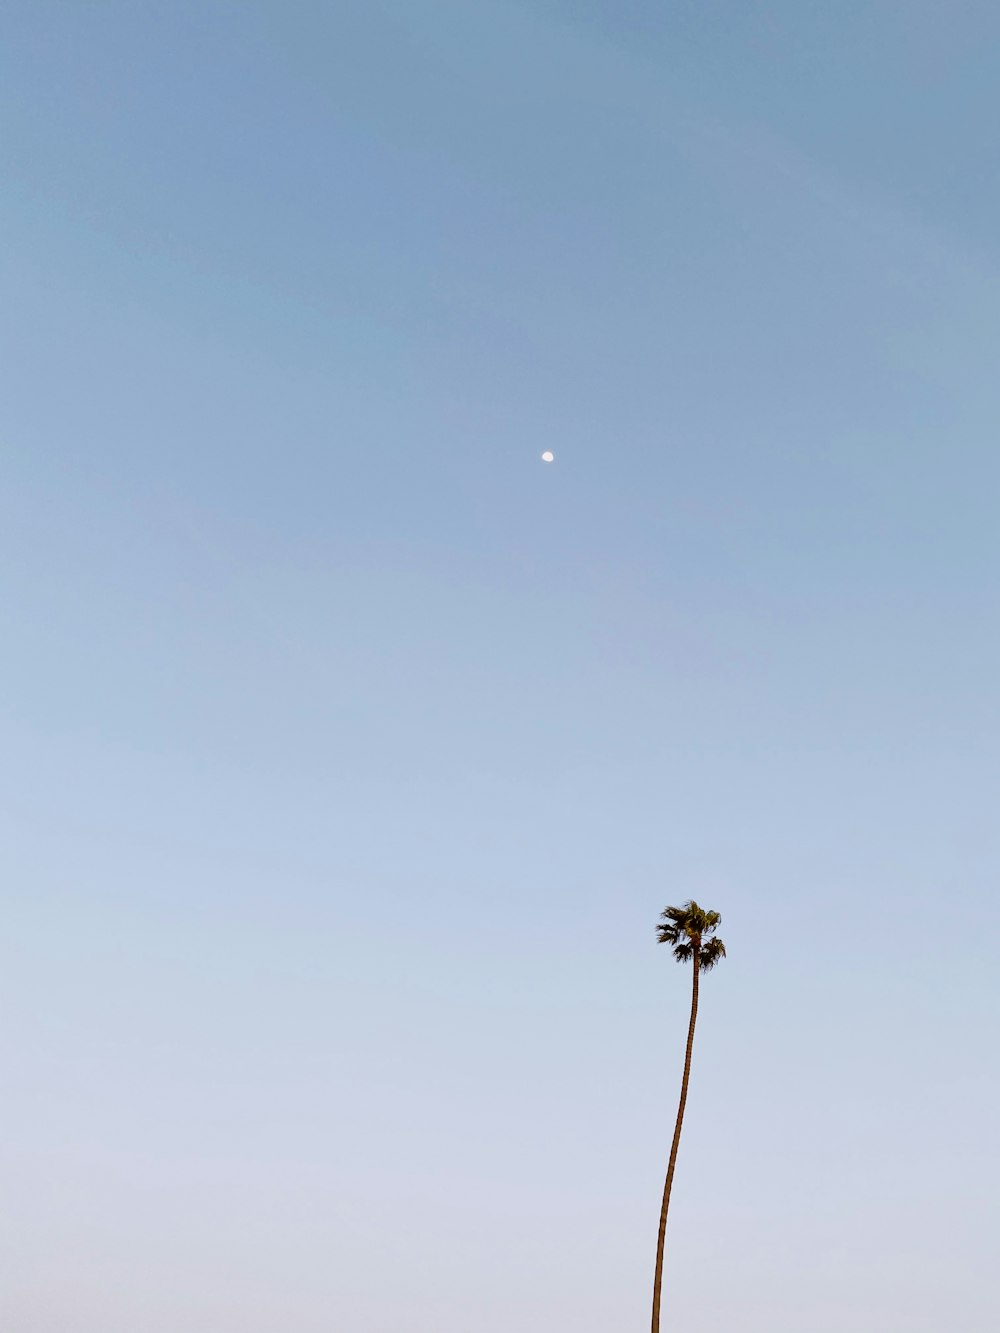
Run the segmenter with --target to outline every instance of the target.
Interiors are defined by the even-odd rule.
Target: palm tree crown
[[[696,959],[698,971],[709,971],[726,955],[725,944],[713,935],[721,923],[721,915],[717,912],[701,908],[695,901],[690,900],[680,907],[667,907],[661,914],[661,921],[657,928],[658,942],[670,945],[676,962],[686,963]]]

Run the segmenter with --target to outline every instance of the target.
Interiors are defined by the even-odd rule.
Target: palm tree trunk
[[[660,1333],[660,1307],[665,1230],[671,1190],[687,1097],[695,1029],[698,1007],[700,941],[695,947],[692,962],[693,974],[692,1000],[679,1105],[669,1159],[659,1221],[653,1294],[652,1317],[652,1333]]]

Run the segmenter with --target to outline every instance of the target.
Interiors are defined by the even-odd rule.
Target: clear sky
[[[653,941],[659,909],[692,896],[722,911],[730,961],[708,978],[668,1240],[664,1311],[688,1333],[980,1333],[998,1323],[997,987],[1000,307],[1000,8],[986,0],[808,3],[798,0],[7,0],[0,23],[2,586],[2,1070],[0,1327],[15,1333],[607,1333],[646,1327],[659,1199],[679,1079],[690,980]]]

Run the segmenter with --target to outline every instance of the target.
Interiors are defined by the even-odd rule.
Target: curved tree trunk
[[[665,1230],[672,1185],[688,1090],[694,1037],[698,1006],[700,959],[700,940],[696,945],[692,962],[693,970],[692,1002],[679,1104],[667,1171],[659,1221],[653,1294],[652,1317],[652,1333],[660,1333],[660,1307]]]

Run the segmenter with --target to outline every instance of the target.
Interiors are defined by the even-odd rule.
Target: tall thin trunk
[[[700,941],[696,941],[693,953],[693,979],[691,1009],[680,1098],[665,1183],[659,1222],[653,1294],[652,1317],[652,1333],[660,1333],[660,1310],[665,1229],[676,1161],[688,1091],[694,1035],[698,1009],[700,961]]]

